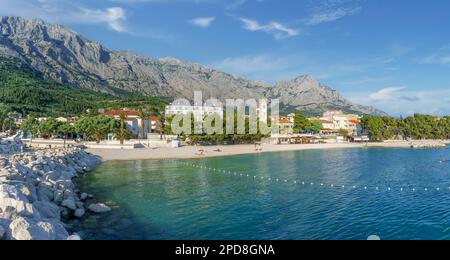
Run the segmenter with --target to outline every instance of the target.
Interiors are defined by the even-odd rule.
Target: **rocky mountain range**
[[[156,58],[141,56],[131,52],[110,50],[98,43],[60,25],[48,24],[38,19],[26,19],[18,17],[0,17],[0,56],[18,58],[40,72],[46,77],[54,79],[72,88],[84,88],[117,95],[126,92],[138,93],[148,96],[166,96],[193,99],[193,91],[202,91],[205,98],[212,97],[221,99],[232,98],[279,98],[284,106],[301,111],[312,111],[319,113],[328,109],[340,109],[344,111],[375,115],[386,115],[382,111],[369,107],[351,103],[334,90],[321,84],[309,76],[302,76],[290,81],[281,81],[273,85],[265,82],[250,80],[235,76],[201,65],[182,61],[172,58]]]

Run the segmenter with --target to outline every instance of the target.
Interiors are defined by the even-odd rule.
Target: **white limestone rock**
[[[80,241],[82,240],[80,236],[78,234],[74,234],[72,235],[67,238],[67,240],[74,241]]]
[[[0,209],[3,211],[11,210],[11,208],[15,210],[19,215],[24,216],[33,216],[39,212],[35,212],[33,205],[29,202],[27,198],[22,194],[18,188],[12,185],[6,184],[0,184]]]
[[[41,150],[25,153],[8,154],[5,158],[0,154],[0,188],[0,224],[1,230],[0,239],[27,240],[67,240],[70,236],[61,220],[62,217],[71,218],[74,212],[76,217],[81,218],[86,213],[83,202],[78,197],[78,191],[71,179],[82,174],[84,169],[94,166],[99,161],[78,148],[70,149],[57,149]],[[103,204],[93,209],[100,212],[106,212],[111,210]],[[69,238],[76,239],[80,237],[75,234]],[[90,195],[83,195],[87,199]]]
[[[69,198],[69,199],[64,200],[61,204],[61,206],[62,206],[74,211],[77,210],[77,207],[74,200]]]
[[[57,219],[59,220],[61,215],[61,211],[59,207],[53,203],[51,203],[47,201],[40,201],[33,203],[33,204],[37,209],[40,213],[42,218],[49,219]]]
[[[101,214],[102,213],[106,213],[111,211],[111,208],[101,203],[97,203],[99,204],[92,204],[87,208],[92,212]]]
[[[43,222],[39,224],[32,220],[19,217],[12,221],[9,227],[11,232],[11,236],[13,240],[53,240],[55,237],[55,232],[52,226],[47,223]]]

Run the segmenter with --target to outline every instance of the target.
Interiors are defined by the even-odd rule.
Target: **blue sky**
[[[48,22],[61,23],[115,50],[129,50],[145,55],[159,57],[171,57],[203,64],[233,74],[256,80],[265,80],[273,83],[279,80],[292,79],[300,75],[309,74],[325,84],[337,90],[352,101],[377,107],[395,116],[406,115],[416,112],[442,115],[450,113],[450,22],[450,1],[436,0],[423,1],[405,0],[102,0],[79,1],[58,0],[0,0],[0,15],[16,15],[42,18]]]

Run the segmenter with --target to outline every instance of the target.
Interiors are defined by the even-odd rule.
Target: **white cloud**
[[[240,18],[240,21],[243,22],[244,28],[245,29],[252,32],[261,31],[271,34],[278,40],[282,39],[299,35],[299,31],[295,29],[290,28],[278,22],[271,22],[267,24],[261,24],[257,21],[252,19],[244,18]]]
[[[216,19],[216,17],[201,17],[190,20],[189,23],[202,28],[208,28]]]
[[[420,90],[413,90],[406,87],[388,87],[374,92],[356,92],[344,93],[344,96],[348,98],[353,102],[372,106],[379,108],[393,116],[408,116],[417,113],[436,115],[450,115],[450,88],[442,89]]]
[[[418,63],[423,64],[432,64],[449,65],[450,63],[450,44],[444,46],[439,49],[434,53],[424,58],[418,60]]]
[[[370,94],[369,97],[372,100],[378,102],[382,101],[380,102],[390,101],[397,98],[398,97],[394,96],[396,94],[405,89],[405,87],[387,87],[389,88],[385,88],[378,91]]]
[[[80,22],[96,24],[105,24],[111,29],[118,32],[124,32],[127,30],[123,22],[126,21],[126,15],[124,9],[117,7],[112,7],[105,10],[98,9],[94,10],[87,9],[85,8],[81,8],[81,12],[74,15],[77,19],[81,19]]]
[[[324,23],[331,22],[338,20],[345,17],[354,15],[360,12],[363,9],[360,7],[355,7],[353,8],[339,8],[332,10],[328,10],[321,12],[313,14],[310,18],[307,19],[306,23],[309,25],[316,25]]]
[[[75,1],[63,0],[0,0],[1,7],[0,10],[0,15],[20,16],[28,18],[40,18],[49,22],[60,23],[97,24],[104,25],[113,30],[119,32],[126,32],[127,30],[125,23],[127,19],[124,9],[119,7],[110,7],[103,9],[94,9]]]

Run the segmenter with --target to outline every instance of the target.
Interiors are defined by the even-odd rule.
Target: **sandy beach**
[[[89,152],[100,157],[104,161],[119,161],[142,160],[156,160],[179,159],[193,159],[230,156],[237,155],[262,153],[271,152],[278,152],[325,149],[339,149],[362,148],[375,147],[398,148],[411,148],[411,142],[401,141],[391,141],[393,142],[371,143],[356,143],[312,144],[284,145],[277,145],[265,144],[261,146],[262,151],[256,151],[254,145],[233,145],[211,146],[186,146],[178,148],[137,149],[131,150],[105,149],[88,149]]]

